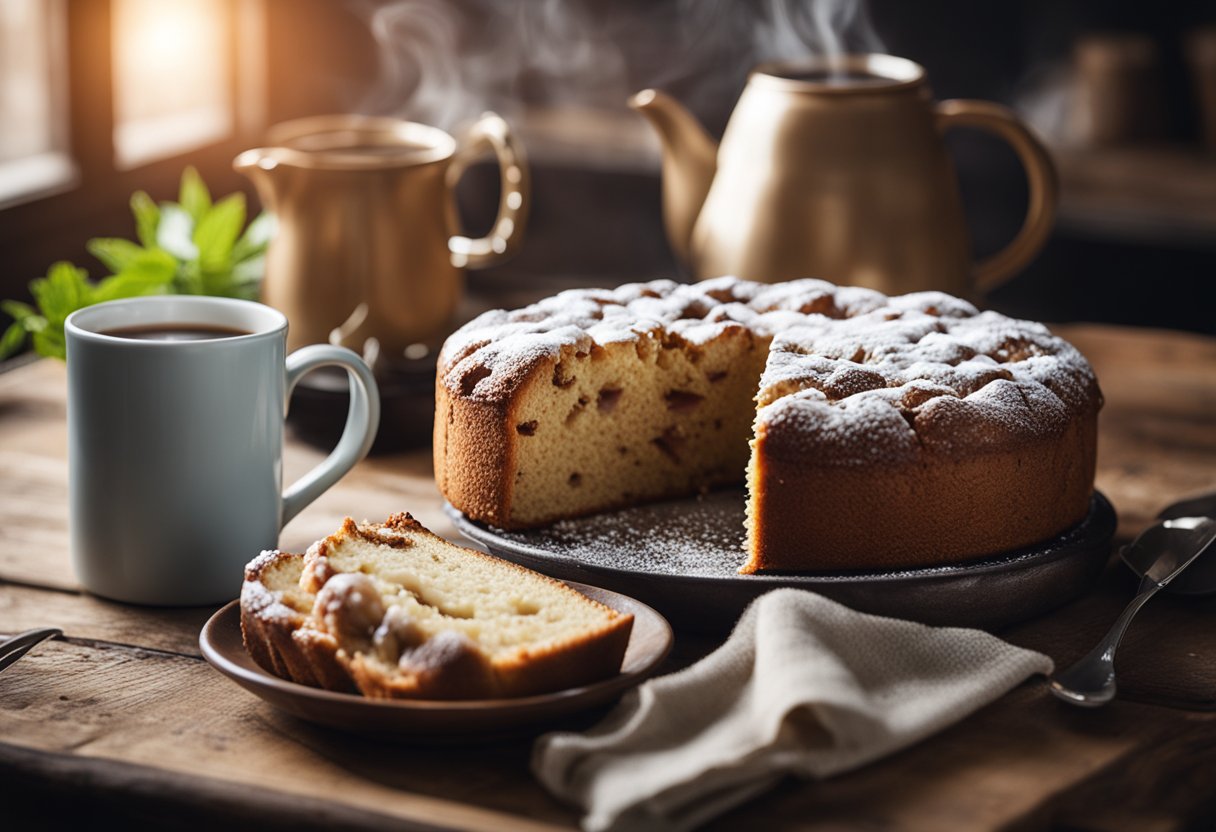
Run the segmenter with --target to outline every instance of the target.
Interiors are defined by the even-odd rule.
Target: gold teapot
[[[380,357],[398,360],[411,345],[436,341],[447,334],[463,290],[463,269],[489,267],[511,256],[520,243],[529,203],[529,174],[523,152],[503,118],[488,113],[471,127],[461,143],[437,127],[390,118],[349,115],[318,116],[290,121],[271,129],[268,146],[245,151],[234,160],[234,167],[253,180],[265,206],[276,215],[277,230],[268,252],[261,300],[285,313],[290,323],[288,349],[328,340],[365,353],[368,340],[375,339]],[[487,144],[496,153],[502,175],[498,216],[488,236],[476,240],[460,235],[452,190],[464,170]]]
[[[840,58],[760,65],[752,72],[718,146],[688,111],[661,91],[644,89],[629,101],[658,131],[663,149],[663,213],[670,244],[698,280],[728,274],[765,283],[812,276],[897,293],[933,288],[964,296],[992,288],[1027,264],[1048,239],[1058,198],[1056,173],[1046,149],[1010,110],[997,104],[967,100],[932,101],[923,68],[909,60],[887,55],[853,55]],[[1027,171],[1030,207],[1020,232],[1000,253],[974,264],[955,173],[943,143],[943,131],[956,126],[989,130],[1011,143]]]

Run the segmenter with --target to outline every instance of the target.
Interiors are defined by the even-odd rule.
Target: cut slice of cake
[[[440,354],[434,448],[436,479],[446,498],[469,517],[509,529],[534,527],[562,519],[699,491],[742,480],[755,413],[753,400],[774,331],[805,319],[804,310],[826,308],[833,298],[821,290],[817,295],[721,279],[689,288],[667,281],[626,285],[614,290],[571,290],[521,310],[488,312],[451,335]]]
[[[612,609],[553,579],[503,560],[449,543],[428,531],[408,514],[397,514],[382,524],[357,524],[348,517],[336,533],[314,544],[305,555],[266,552],[247,566],[241,598],[241,620],[246,647],[260,666],[286,679],[333,690],[358,691],[375,698],[478,699],[525,696],[583,685],[611,676],[620,669],[632,626],[632,616]]]

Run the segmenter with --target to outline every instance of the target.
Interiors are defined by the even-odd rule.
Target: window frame
[[[8,170],[35,165],[44,171],[31,176],[32,184],[20,188],[0,189],[0,210],[72,188],[78,180],[79,171],[71,156],[68,132],[70,126],[67,69],[67,0],[36,0],[46,17],[46,28],[50,41],[47,45],[49,80],[51,89],[52,147],[36,155],[0,162],[0,177],[9,175]]]
[[[214,192],[251,191],[247,181],[232,170],[231,161],[242,150],[256,144],[265,128],[265,0],[215,0],[226,7],[226,24],[232,45],[230,73],[233,131],[220,141],[128,169],[120,169],[115,158],[111,23],[112,0],[70,0],[66,4],[67,152],[77,171],[73,182],[0,207],[0,298],[28,298],[27,282],[43,274],[56,260],[70,260],[86,268],[95,279],[103,269],[85,250],[87,239],[103,236],[135,237],[128,204],[131,193],[143,189],[159,200],[175,196],[182,171],[188,164],[197,167]]]

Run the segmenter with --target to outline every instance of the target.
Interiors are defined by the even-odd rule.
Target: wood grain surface
[[[179,828],[213,828],[218,823],[285,828],[546,830],[575,828],[577,815],[547,795],[528,774],[529,742],[520,741],[470,748],[412,748],[344,735],[284,716],[213,671],[199,656],[197,632],[212,609],[157,609],[112,603],[80,592],[71,569],[67,533],[64,374],[61,364],[42,361],[0,375],[0,634],[48,624],[65,629],[65,637],[44,644],[0,676],[0,782],[14,784],[6,796],[26,795],[9,818],[53,826],[103,814],[135,824],[173,822]],[[918,746],[854,773],[819,783],[789,782],[710,824],[711,829],[1102,830],[1211,828],[1216,817],[1216,602],[1162,597],[1145,608],[1120,652],[1121,698],[1106,709],[1085,712],[1057,703],[1036,680]],[[1216,340],[1171,333],[1072,325],[1057,329],[1091,358],[1108,400],[1100,421],[1098,485],[1119,510],[1121,539],[1136,533],[1172,500],[1216,489]],[[367,460],[284,529],[282,547],[297,550],[334,529],[344,515],[375,520],[406,509],[438,533],[456,539],[434,485],[427,451]],[[1094,591],[1071,606],[1002,634],[1065,663],[1080,655],[1105,629],[1131,592],[1127,577],[1116,564]],[[285,477],[291,480],[322,459],[325,452],[291,441],[285,451]],[[713,648],[715,642],[680,633],[668,669],[685,665]]]

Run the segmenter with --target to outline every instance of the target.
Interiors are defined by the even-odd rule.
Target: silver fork
[[[47,639],[62,635],[62,630],[55,628],[40,628],[30,630],[16,635],[0,643],[0,671],[2,671],[25,655],[31,649]]]

